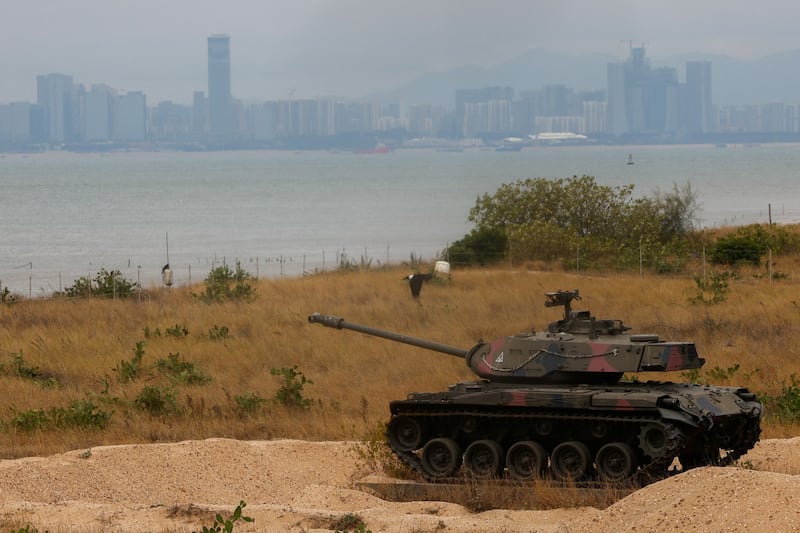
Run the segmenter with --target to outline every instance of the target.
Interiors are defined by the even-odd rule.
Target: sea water
[[[717,147],[705,145],[610,147],[602,146],[531,147],[519,152],[399,150],[387,154],[257,151],[193,153],[171,152],[3,154],[0,163],[0,286],[28,296],[46,296],[73,284],[81,276],[94,277],[100,269],[117,270],[146,287],[159,284],[162,266],[169,262],[176,285],[200,281],[217,265],[239,261],[244,269],[256,276],[290,276],[337,268],[341,261],[369,262],[374,266],[411,260],[411,255],[432,262],[440,251],[470,231],[469,212],[480,195],[494,193],[500,185],[527,178],[561,178],[591,174],[602,186],[634,185],[634,196],[647,196],[690,184],[699,201],[698,224],[703,227],[760,222],[792,222],[800,220],[800,146],[792,144]]]

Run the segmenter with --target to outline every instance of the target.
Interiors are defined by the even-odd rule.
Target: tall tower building
[[[209,132],[213,138],[230,138],[232,131],[231,78],[230,49],[230,40],[228,36],[216,34],[208,37],[208,94]]]
[[[37,104],[44,110],[44,133],[47,141],[59,143],[69,139],[73,133],[73,107],[72,103],[73,87],[73,79],[71,75],[55,74],[39,75],[37,79]]]
[[[711,84],[711,63],[707,61],[691,61],[686,63],[686,107],[687,111],[686,122],[687,129],[693,133],[707,133],[715,130],[715,124],[712,105]]]

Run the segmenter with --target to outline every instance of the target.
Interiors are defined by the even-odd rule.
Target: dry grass
[[[429,283],[423,290],[420,304],[411,299],[402,269],[318,275],[304,278],[258,281],[256,299],[250,303],[202,304],[185,289],[149,293],[142,301],[85,301],[33,300],[0,307],[0,388],[0,430],[3,435],[0,458],[48,454],[106,444],[158,442],[213,437],[245,439],[294,438],[317,440],[359,438],[388,417],[388,402],[412,391],[438,391],[455,382],[474,378],[461,359],[346,331],[336,331],[307,323],[307,316],[314,311],[342,316],[347,320],[467,348],[477,341],[547,326],[561,311],[543,307],[543,292],[579,288],[584,298],[574,308],[590,309],[600,317],[624,319],[638,333],[657,332],[664,338],[696,341],[708,369],[741,367],[715,383],[745,385],[758,392],[775,395],[800,369],[800,289],[796,282],[798,266],[785,259],[780,267],[789,279],[769,281],[749,275],[732,282],[728,300],[712,308],[688,303],[697,288],[691,277],[671,278],[627,274],[591,275],[521,269],[455,270],[451,280]],[[152,416],[131,405],[144,386],[169,387],[171,383],[152,368],[155,362],[177,352],[213,379],[207,385],[174,385],[183,414]],[[105,430],[52,429],[29,431],[15,430],[10,422],[17,412],[67,406],[73,401],[89,398],[114,414]],[[269,370],[295,367],[314,383],[304,386],[303,396],[315,401],[311,409],[299,410],[269,403],[253,415],[240,417],[234,397],[251,394],[270,400],[282,383]],[[121,383],[114,367],[132,359],[138,341],[145,341],[142,376],[132,383]],[[32,380],[8,374],[15,354],[21,354],[26,365],[58,380],[59,387],[47,388]],[[780,437],[798,434],[798,426],[766,423],[764,437]],[[227,326],[231,337],[220,341],[209,338],[210,329]],[[166,335],[165,331],[178,325],[188,331],[186,336]],[[641,376],[682,381],[681,374]]]

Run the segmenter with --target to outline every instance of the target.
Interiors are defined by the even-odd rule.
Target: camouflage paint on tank
[[[445,392],[410,392],[405,400],[390,401],[391,418],[387,425],[387,440],[396,457],[431,482],[455,476],[455,471],[440,471],[439,467],[460,464],[460,453],[468,464],[468,448],[474,444],[485,453],[509,453],[509,457],[496,457],[495,465],[505,462],[510,476],[516,479],[525,472],[525,461],[513,455],[515,449],[544,456],[554,476],[559,468],[570,466],[559,455],[559,448],[584,455],[589,471],[579,473],[605,480],[616,476],[620,457],[632,463],[622,473],[648,482],[665,474],[676,459],[685,468],[737,460],[759,440],[762,405],[747,388],[706,386],[688,383],[621,381],[623,373],[676,371],[703,367],[694,342],[661,341],[655,334],[631,334],[621,320],[596,319],[587,311],[571,311],[571,300],[580,299],[577,290],[546,293],[546,307],[564,306],[564,317],[542,331],[516,334],[477,344],[469,350],[352,323],[336,316],[313,314],[307,320],[337,329],[349,329],[463,358],[470,369],[482,380],[452,384]],[[443,452],[453,461],[440,461]],[[473,469],[480,472],[482,464],[474,463]],[[428,443],[433,451],[427,456]]]

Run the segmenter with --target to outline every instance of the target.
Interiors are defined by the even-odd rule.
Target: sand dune
[[[327,531],[348,526],[347,515],[358,515],[374,533],[441,531],[476,532],[681,531],[800,531],[800,438],[763,440],[735,467],[709,467],[695,469],[645,487],[605,509],[583,508],[532,511],[498,510],[476,513],[454,503],[425,501],[400,503],[387,501],[355,488],[363,468],[351,443],[342,442],[207,440],[163,444],[105,446],[47,457],[1,461],[0,466],[0,522],[5,528],[31,526],[41,531],[196,531],[213,524],[216,512],[228,517],[241,500],[246,502],[245,515],[255,518],[253,523],[237,522],[233,531]]]

